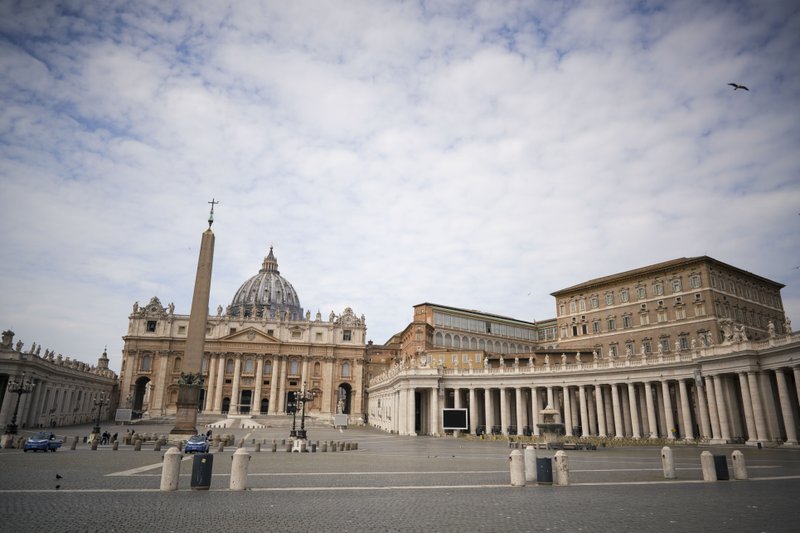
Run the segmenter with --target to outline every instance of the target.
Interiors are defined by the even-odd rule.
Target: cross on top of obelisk
[[[209,224],[209,228],[210,230],[213,223],[213,217],[215,204],[219,204],[220,202],[214,200],[216,199],[212,198],[212,201],[206,203],[212,204],[211,205],[211,210],[209,216],[208,222]]]

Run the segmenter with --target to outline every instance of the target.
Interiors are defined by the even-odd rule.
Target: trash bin
[[[196,454],[193,458],[193,464],[190,487],[194,490],[207,490],[210,488],[212,473],[213,459],[213,455],[208,453]]]
[[[537,478],[537,484],[553,484],[552,459],[547,457],[543,458],[536,458]]]
[[[725,480],[729,480],[729,474],[726,456],[724,455],[714,455],[714,462],[717,479],[719,481]]]

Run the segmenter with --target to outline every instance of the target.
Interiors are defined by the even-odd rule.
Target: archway
[[[222,413],[226,413],[229,412],[230,406],[230,398],[226,397],[222,399]]]
[[[241,391],[240,395],[239,408],[239,414],[249,414],[250,412],[252,400],[252,390],[246,390]]]
[[[352,387],[348,383],[344,383],[339,385],[337,393],[337,412],[341,411],[342,414],[350,414],[351,412]]]
[[[145,397],[148,391],[148,386],[151,380],[147,377],[141,377],[136,380],[132,406],[133,413],[135,418],[139,418],[144,410],[145,404]]]

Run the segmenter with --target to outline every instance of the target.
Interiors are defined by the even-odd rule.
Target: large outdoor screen
[[[443,408],[443,430],[469,430],[468,417],[468,409],[464,408]]]

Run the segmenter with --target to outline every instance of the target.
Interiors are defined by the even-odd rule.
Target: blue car
[[[185,453],[194,453],[198,452],[203,453],[207,453],[209,450],[209,443],[207,437],[204,435],[195,435],[190,437],[186,444],[184,449]]]
[[[49,432],[39,432],[26,439],[23,445],[23,451],[26,452],[29,450],[46,452],[49,451],[54,452],[62,446],[62,441]]]

